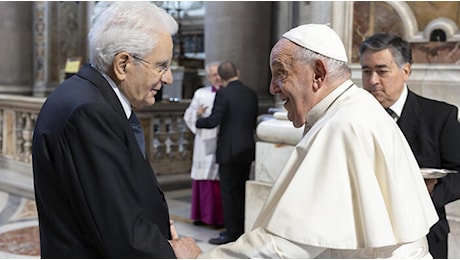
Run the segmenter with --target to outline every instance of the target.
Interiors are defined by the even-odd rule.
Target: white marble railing
[[[31,162],[32,137],[36,118],[45,98],[30,97],[14,95],[0,95],[0,185],[4,190],[11,191],[22,190],[21,194],[29,197],[33,188]],[[151,163],[156,175],[186,174],[190,171],[193,147],[193,135],[185,125],[182,118],[189,101],[172,102],[163,101],[137,112],[140,121],[144,128],[146,140],[146,153]]]

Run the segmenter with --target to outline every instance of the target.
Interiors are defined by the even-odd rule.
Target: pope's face
[[[270,93],[273,95],[277,95],[284,103],[284,107],[288,113],[288,118],[296,128],[302,127],[306,121],[306,115],[314,105],[314,94],[312,90],[312,85],[314,73],[311,65],[296,61],[292,58],[294,50],[298,47],[287,39],[281,39],[272,49],[270,57],[270,66],[272,78],[270,84]]]
[[[367,50],[362,54],[360,58],[362,70],[362,79],[363,87],[373,95],[380,103],[384,108],[388,108],[398,100],[409,77],[411,68],[409,63],[405,64],[402,68],[399,68],[394,59],[392,54],[389,49],[383,49],[385,50],[377,51]]]
[[[155,104],[155,97],[154,97],[164,84],[170,84],[173,82],[173,78],[170,66],[173,51],[173,44],[171,36],[167,34],[158,34],[157,37],[158,41],[156,46],[148,56],[141,59],[137,57],[130,55],[131,69],[127,71],[125,79],[120,85],[120,89],[129,101],[133,108],[139,109],[145,106],[149,106]]]

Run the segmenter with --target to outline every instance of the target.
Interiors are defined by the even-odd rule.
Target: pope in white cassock
[[[295,127],[305,126],[305,133],[286,163],[251,231],[244,234],[235,242],[217,247],[201,254],[199,258],[424,258],[431,258],[425,236],[438,218],[429,196],[419,168],[408,144],[396,124],[376,100],[366,91],[358,87],[350,80],[351,75],[344,46],[337,34],[327,25],[306,24],[295,28],[285,33],[272,49],[270,56],[271,79],[270,92],[282,99],[289,118]]]

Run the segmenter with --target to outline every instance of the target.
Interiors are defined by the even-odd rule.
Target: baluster
[[[22,161],[23,157],[23,153],[24,149],[23,150],[24,139],[22,133],[23,128],[24,130],[24,113],[22,112],[16,112],[16,141],[16,150],[14,155],[13,155],[16,160]]]
[[[168,133],[166,131],[166,127],[165,120],[164,116],[159,116],[157,122],[156,131],[154,135],[154,138],[157,145],[154,158],[154,162],[163,162],[166,157],[166,142]]]
[[[23,147],[23,157],[24,161],[28,163],[31,162],[32,158],[32,139],[34,123],[34,116],[30,113],[24,113],[23,115],[25,119],[25,125],[23,131],[22,129]]]
[[[180,143],[181,147],[181,156],[184,161],[192,160],[192,152],[194,141],[194,136],[192,132],[186,126],[184,121],[182,117],[181,116],[179,124],[181,135]]]
[[[169,131],[170,145],[169,143],[170,150],[169,157],[171,161],[175,161],[181,159],[179,148],[179,143],[180,133],[178,127],[177,120],[178,122],[178,116],[176,115],[171,115],[170,121],[171,120]]]

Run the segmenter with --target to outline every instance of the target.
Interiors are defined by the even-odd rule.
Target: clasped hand
[[[433,192],[434,188],[438,181],[437,179],[424,179],[426,186],[429,192],[430,195]]]
[[[177,258],[182,259],[186,259],[197,258],[198,255],[202,253],[202,252],[201,248],[197,245],[193,238],[189,237],[184,237],[180,238],[175,228],[174,223],[171,219],[170,222],[170,227],[172,240],[168,240],[171,246],[172,247]]]
[[[208,107],[203,105],[202,103],[201,106],[200,104],[197,110],[197,117],[200,117],[198,118],[202,117],[202,116],[205,112]]]

